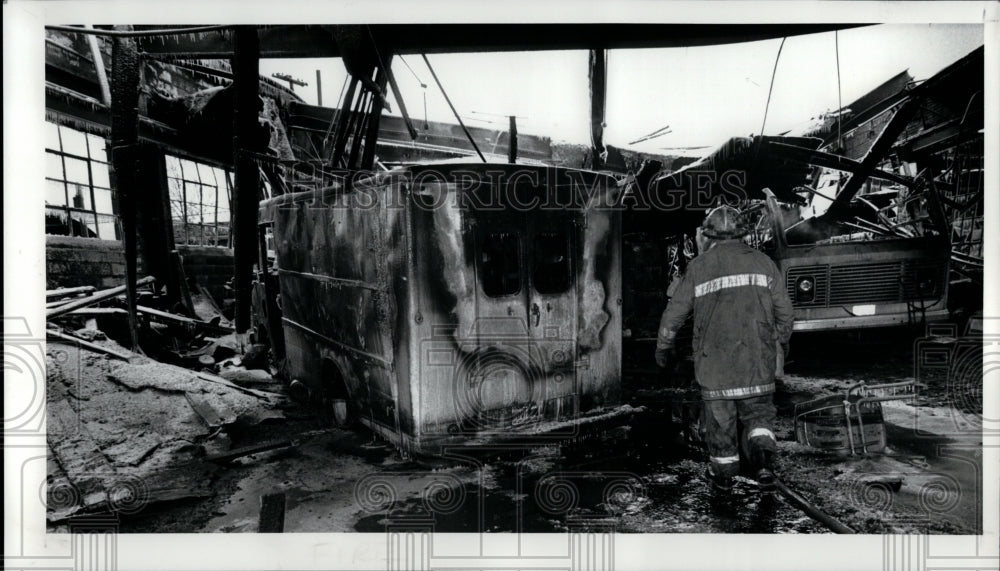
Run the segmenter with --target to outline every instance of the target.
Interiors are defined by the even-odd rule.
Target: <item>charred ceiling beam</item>
[[[485,24],[383,24],[368,26],[375,41],[392,49],[393,53],[402,54],[589,49],[622,49],[702,46],[755,41],[857,27],[847,24]],[[341,52],[332,34],[336,26],[305,25],[257,26],[261,58],[341,57]],[[232,57],[234,41],[229,31],[213,31],[204,33],[140,39],[142,52],[150,57],[169,59],[208,59]]]
[[[864,184],[874,172],[876,168],[886,157],[889,151],[899,135],[905,128],[919,107],[920,101],[920,96],[915,94],[906,100],[895,113],[860,163],[860,168],[854,171],[829,208],[824,215],[834,219],[844,215],[848,209],[851,201]]]
[[[789,144],[776,142],[769,143],[776,153],[782,154],[794,160],[822,167],[853,173],[861,171],[862,165],[858,161],[839,155]],[[914,180],[878,169],[871,169],[872,176],[907,186],[912,188],[916,184]]]
[[[861,162],[861,168],[853,174],[839,193],[824,217],[833,219],[843,215],[848,210],[850,202],[875,170],[878,164],[885,159],[926,98],[952,98],[956,88],[968,84],[970,71],[975,76],[981,77],[984,50],[981,46],[921,84],[910,90],[907,97],[899,107]]]

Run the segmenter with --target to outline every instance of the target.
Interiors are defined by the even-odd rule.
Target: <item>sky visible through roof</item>
[[[700,47],[609,51],[605,143],[660,154],[704,154],[700,148],[717,146],[730,137],[760,132],[780,39],[746,43]],[[925,79],[983,44],[983,29],[981,25],[893,24],[841,30],[836,36],[833,32],[787,37],[778,62],[764,134],[775,134],[802,128],[820,113],[838,108],[837,56],[839,43],[840,96],[844,106],[906,68],[916,80]],[[506,130],[508,114],[518,116],[518,132],[547,136],[556,141],[590,144],[587,54],[586,50],[461,54],[435,54],[427,56],[466,125]],[[393,69],[410,114],[418,124],[424,119],[455,123],[455,119],[419,54],[394,58]],[[321,70],[324,106],[335,106],[347,76],[340,58],[311,59],[261,60],[260,74],[285,73],[309,83],[294,90],[308,103],[316,104],[316,69]],[[668,125],[668,133],[635,145],[629,143]],[[391,115],[400,115],[394,99]]]

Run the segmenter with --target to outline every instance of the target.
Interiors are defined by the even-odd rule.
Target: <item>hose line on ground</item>
[[[781,480],[776,478],[775,483],[776,489],[796,507],[808,515],[815,520],[823,524],[830,530],[840,534],[856,534],[854,530],[833,517],[820,510],[795,491],[787,487]]]

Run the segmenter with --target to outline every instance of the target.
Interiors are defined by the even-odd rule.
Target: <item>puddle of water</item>
[[[383,532],[394,523],[415,518],[432,521],[437,532],[558,532],[606,527],[610,522],[618,532],[815,533],[827,530],[773,494],[761,494],[753,481],[739,478],[731,492],[716,492],[702,476],[706,466],[698,453],[662,436],[669,431],[640,430],[631,432],[626,440],[617,442],[598,441],[589,446],[547,457],[493,462],[482,469],[482,486],[478,481],[462,483],[463,504],[451,513],[434,513],[421,497],[411,497],[395,504],[392,511],[368,515],[358,520],[353,529],[364,532]]]

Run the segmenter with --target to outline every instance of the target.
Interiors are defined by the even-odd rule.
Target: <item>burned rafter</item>
[[[700,24],[381,24],[366,26],[376,41],[389,46],[397,54],[593,49],[625,49],[702,46],[755,41],[857,27],[851,24]],[[341,48],[333,38],[337,26],[329,25],[257,26],[262,58],[295,58],[342,57]],[[141,38],[141,48],[148,57],[160,59],[219,59],[233,57],[232,31],[224,29],[183,35]]]

